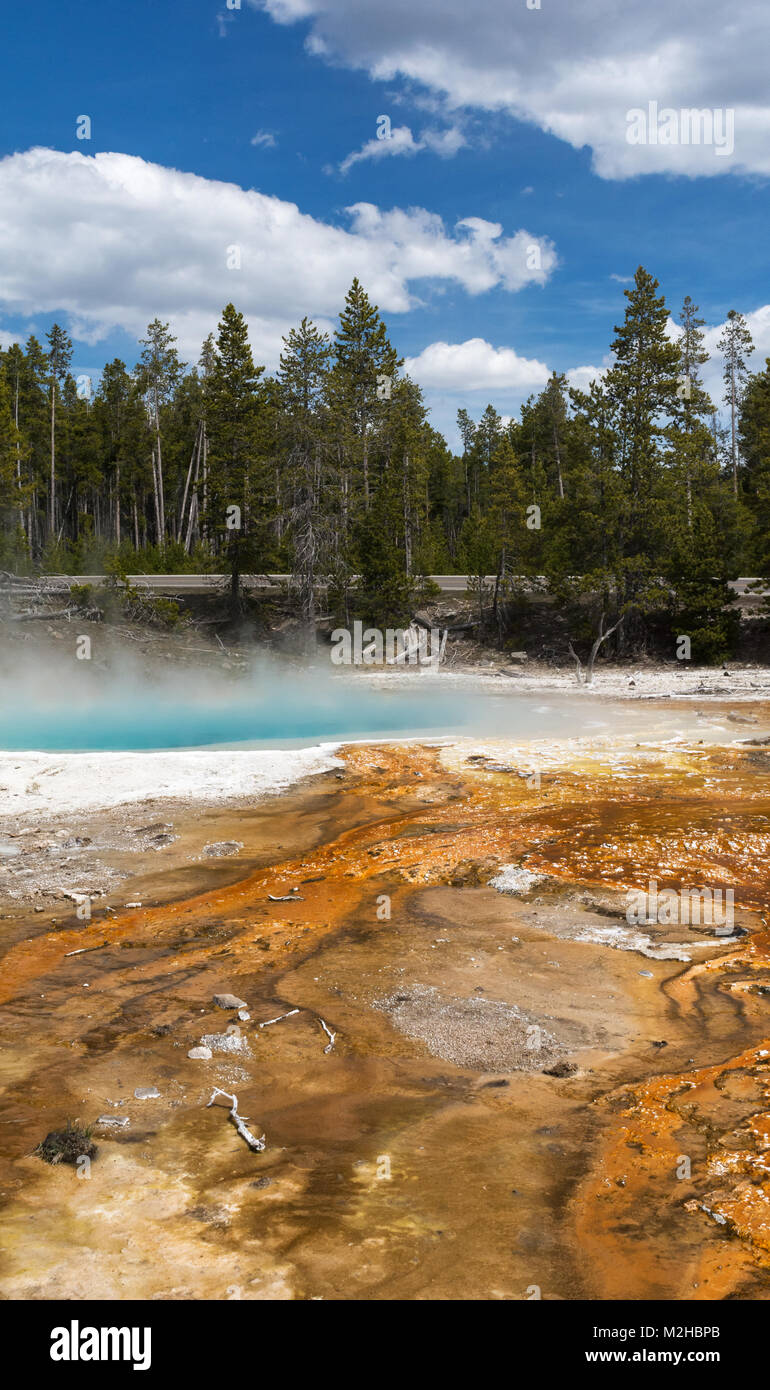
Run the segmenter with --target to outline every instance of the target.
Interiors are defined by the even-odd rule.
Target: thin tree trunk
[[[163,540],[160,505],[158,487],[158,477],[156,467],[155,449],[152,450],[152,468],[156,530],[157,545],[162,546]]]
[[[19,419],[19,377],[17,371],[15,382],[14,411],[14,421],[17,434],[16,437],[16,471],[17,487],[19,494],[19,523],[22,533],[24,533],[24,511],[21,499],[22,488],[20,446],[20,441],[18,433]]]
[[[368,434],[364,426],[363,449],[363,472],[364,490],[365,508],[368,512],[369,506],[369,487],[368,464]]]
[[[735,368],[732,364],[731,371],[731,441],[733,484],[734,495],[737,499],[738,492],[737,471],[736,430],[736,397]]]
[[[553,432],[558,481],[559,493],[560,498],[563,500],[565,496],[562,476],[559,444],[556,423],[554,422]]]
[[[201,423],[199,420],[197,428],[195,440],[187,473],[180,512],[178,528],[175,536],[178,543],[181,539],[182,533],[184,526],[184,520],[193,467],[199,447],[200,434],[201,430]]]
[[[50,457],[49,512],[49,535],[53,537],[55,529],[55,378],[52,378],[51,393],[51,418],[50,441]]]

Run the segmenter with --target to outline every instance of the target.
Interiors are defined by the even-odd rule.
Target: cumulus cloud
[[[607,370],[607,366],[582,365],[568,370],[566,374],[568,387],[587,392],[592,382],[601,380]]]
[[[404,369],[413,379],[426,388],[460,393],[477,391],[526,393],[546,386],[550,373],[545,363],[520,356],[511,347],[496,348],[482,338],[473,338],[461,343],[435,342],[429,345],[417,356],[405,359]]]
[[[615,179],[659,172],[712,176],[732,171],[770,175],[770,101],[766,77],[767,0],[743,0],[739,6],[725,6],[722,0],[647,0],[644,5],[620,5],[614,0],[548,0],[539,11],[497,0],[476,0],[470,12],[466,0],[388,0],[388,4],[362,4],[360,0],[249,0],[280,24],[307,23],[307,50],[333,62],[368,71],[374,80],[400,77],[439,97],[447,110],[472,109],[508,112],[579,148],[590,146],[597,174]],[[714,145],[687,143],[628,143],[628,113],[635,108],[648,111],[650,101],[670,110],[735,111],[734,153],[719,157]]]
[[[255,352],[269,367],[277,364],[282,336],[305,312],[329,328],[355,275],[384,313],[405,312],[415,303],[410,283],[418,279],[453,283],[472,295],[497,287],[512,291],[528,284],[543,284],[558,260],[552,243],[522,230],[505,237],[501,225],[470,216],[449,229],[440,217],[421,208],[383,210],[367,202],[346,209],[346,226],[331,225],[301,212],[297,205],[256,191],[151,164],[135,156],[112,153],[89,155],[38,148],[0,159],[0,303],[7,314],[55,313],[69,316],[69,328],[78,337],[93,344],[117,327],[139,337],[155,314],[170,322],[190,360],[231,298],[248,318]]]

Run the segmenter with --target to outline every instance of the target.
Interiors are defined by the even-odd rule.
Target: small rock
[[[191,1048],[187,1054],[188,1058],[194,1060],[210,1060],[213,1056],[211,1049],[207,1046],[202,1045]]]
[[[134,1094],[135,1098],[141,1100],[148,1099],[159,1098],[161,1093],[156,1087],[139,1087],[135,1089]]]
[[[646,970],[639,970],[638,973],[640,976],[648,978],[653,978],[653,972]]]
[[[240,1021],[244,1022],[250,1020],[250,1014],[246,1008],[240,1008],[237,1016]]]
[[[204,846],[203,853],[208,857],[225,857],[239,852],[243,847],[243,843],[234,841],[224,841],[211,843]]]
[[[577,1064],[565,1061],[561,1061],[553,1066],[544,1070],[543,1074],[559,1078],[566,1077],[575,1074],[578,1070]]]
[[[213,995],[213,1002],[215,1006],[224,1009],[243,1009],[247,1007],[246,1002],[234,995],[229,993]]]
[[[116,1128],[121,1128],[127,1126],[130,1122],[129,1116],[123,1116],[105,1115],[98,1117],[97,1124],[101,1126]]]

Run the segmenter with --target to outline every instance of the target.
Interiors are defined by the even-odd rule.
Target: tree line
[[[56,323],[41,344],[34,336],[0,353],[0,568],[22,572],[228,571],[236,601],[241,572],[290,572],[302,622],[313,629],[323,579],[324,607],[346,623],[358,615],[382,626],[406,621],[422,577],[439,571],[474,575],[481,620],[504,645],[528,578],[544,579],[576,637],[610,638],[619,651],[636,651],[677,634],[689,637],[693,656],[717,660],[735,639],[727,580],[739,573],[770,575],[770,363],[752,375],[748,362],[754,347],[743,315],[731,310],[719,346],[724,361],[724,425],[703,385],[704,322],[690,298],[685,299],[674,339],[667,331],[669,312],[657,281],[640,266],[611,346],[610,368],[584,392],[558,373],[507,422],[490,404],[478,420],[458,411],[462,453],[454,453],[430,423],[420,389],[406,374],[376,306],[354,279],[333,336],[321,332],[308,318],[286,336],[274,376],[253,361],[245,318],[229,303],[194,366],[181,362],[170,327],[156,318],[148,327],[136,365],[108,362],[96,386],[71,374],[72,340]]]

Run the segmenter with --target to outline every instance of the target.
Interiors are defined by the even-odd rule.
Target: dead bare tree
[[[569,651],[576,663],[576,678],[579,684],[592,684],[595,662],[600,648],[616,630],[620,628],[624,620],[625,614],[621,615],[613,625],[605,630],[605,613],[603,609],[600,615],[598,635],[592,644],[588,660],[584,668],[583,664],[574,647],[572,639],[568,640]]]

